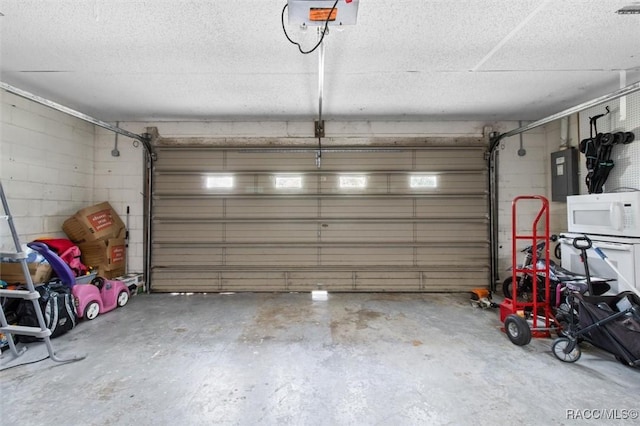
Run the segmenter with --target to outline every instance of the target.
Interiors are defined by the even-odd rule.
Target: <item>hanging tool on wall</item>
[[[589,193],[602,193],[604,185],[610,173],[614,166],[614,162],[611,158],[612,149],[614,145],[623,144],[629,144],[635,139],[635,135],[631,132],[599,133],[597,129],[597,122],[600,118],[610,114],[610,109],[606,106],[605,113],[590,117],[590,137],[581,141],[579,147],[581,153],[585,154],[586,160],[587,174],[585,181]]]

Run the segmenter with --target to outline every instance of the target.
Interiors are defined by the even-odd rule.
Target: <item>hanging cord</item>
[[[281,18],[282,28],[285,35],[288,41],[293,44],[297,46],[299,50],[302,54],[309,54],[315,51],[319,47],[322,42],[327,31],[328,25],[332,14],[336,7],[339,0],[336,0],[333,5],[331,9],[325,22],[324,28],[322,31],[322,35],[320,39],[316,45],[310,50],[304,51],[299,43],[292,40],[289,36],[286,30],[284,21],[284,17],[285,11],[288,7],[288,3],[284,6],[281,14]]]

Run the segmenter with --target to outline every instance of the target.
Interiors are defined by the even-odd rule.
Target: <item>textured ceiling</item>
[[[640,80],[640,14],[621,15],[614,12],[634,1],[600,0],[543,1],[539,0],[360,0],[357,25],[331,30],[326,40],[323,118],[339,120],[536,120],[607,93]],[[302,55],[283,35],[280,18],[286,0],[200,1],[160,0],[151,1],[121,0],[0,0],[0,81],[106,121],[173,120],[259,120],[312,119],[318,116],[318,54]],[[301,41],[305,49],[313,46],[317,39],[315,30],[288,26],[291,37]]]

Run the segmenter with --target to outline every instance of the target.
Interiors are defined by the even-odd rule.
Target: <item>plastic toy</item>
[[[75,284],[72,288],[72,293],[76,299],[77,305],[78,316],[90,320],[95,319],[99,314],[108,312],[116,308],[126,305],[130,296],[130,292],[128,288],[122,281],[110,280],[100,277],[96,277],[91,284]]]
[[[130,290],[122,281],[110,280],[100,277],[96,277],[91,284],[80,284],[76,282],[76,277],[68,265],[44,243],[38,242],[32,242],[27,245],[42,255],[49,263],[62,283],[70,287],[75,300],[76,308],[78,317],[90,320],[95,319],[99,314],[108,312],[118,307],[122,307],[128,302],[130,295]]]

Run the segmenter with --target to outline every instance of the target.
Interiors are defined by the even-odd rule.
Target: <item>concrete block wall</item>
[[[6,92],[0,91],[1,116],[0,121],[0,176],[19,237],[23,244],[41,237],[65,237],[61,227],[64,220],[77,210],[92,203],[94,192],[94,148],[95,130],[93,125]],[[3,220],[0,224],[0,250],[7,252],[15,251],[7,223]]]
[[[499,205],[498,227],[499,237],[499,271],[501,281],[511,273],[507,269],[512,265],[512,202],[515,197],[523,195],[540,195],[548,198],[550,211],[549,226],[551,235],[566,232],[566,202],[552,202],[551,179],[551,153],[559,151],[561,143],[561,125],[559,120],[504,140],[499,147],[498,201]],[[517,203],[517,216],[518,234],[531,234],[533,221],[541,203],[534,201],[522,201]],[[577,114],[568,119],[568,146],[577,146],[579,142]],[[501,123],[500,132],[512,130],[527,123]],[[518,155],[521,137],[526,154],[522,156]],[[520,250],[529,244],[522,241],[516,245]],[[556,243],[552,243],[550,249],[551,258]],[[539,232],[544,231],[540,227]]]
[[[498,147],[498,269],[502,281],[510,272],[505,271],[512,265],[512,201],[519,196],[547,196],[546,175],[547,142],[545,133],[543,128],[538,128],[522,134],[503,139]],[[539,201],[531,201],[526,200],[517,202],[517,217],[516,221],[518,234],[531,234],[534,218],[541,205]],[[526,123],[510,122],[502,123],[498,131],[502,133],[519,127]],[[518,155],[521,140],[525,155]],[[529,244],[521,242],[516,247],[521,248]]]
[[[128,226],[129,234],[127,253],[127,271],[132,272],[142,272],[144,259],[144,219],[143,210],[145,201],[143,195],[143,179],[145,168],[145,156],[141,144],[137,141],[98,127],[96,131],[94,157],[95,161],[94,176],[94,204],[104,201],[108,201]],[[119,155],[115,156],[112,153],[116,145]],[[143,133],[144,129],[136,129],[136,133]],[[129,212],[127,216],[127,207]]]

